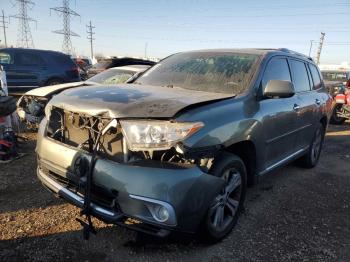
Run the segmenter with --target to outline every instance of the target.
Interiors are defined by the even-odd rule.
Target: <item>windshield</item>
[[[240,94],[247,90],[250,81],[256,67],[259,55],[227,52],[194,52],[192,53],[182,53],[173,55],[165,59],[151,68],[134,83],[145,85],[152,85],[166,87],[178,87],[192,90],[219,93],[232,94]]]
[[[333,81],[342,81],[344,82],[348,80],[348,72],[334,71],[332,72],[322,72],[322,73],[324,80]]]
[[[114,69],[109,69],[107,70],[102,72],[88,79],[87,81],[89,81],[101,84],[114,84],[125,83],[134,73],[134,72],[126,70]]]

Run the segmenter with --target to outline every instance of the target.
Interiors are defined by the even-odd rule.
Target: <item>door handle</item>
[[[320,105],[321,103],[322,102],[318,99],[316,99],[315,102],[317,105]]]
[[[297,104],[294,104],[293,109],[294,110],[299,110],[300,108],[301,107]]]

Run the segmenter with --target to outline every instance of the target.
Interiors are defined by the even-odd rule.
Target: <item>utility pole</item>
[[[6,30],[7,26],[5,25],[9,22],[6,22],[5,19],[4,10],[2,10],[2,14],[1,19],[2,19],[1,21],[2,25],[0,25],[0,27],[4,28],[3,29],[3,32],[5,44],[5,47],[7,47],[7,43]]]
[[[310,46],[309,53],[309,57],[311,57],[311,53],[314,40],[310,40]]]
[[[93,40],[95,40],[95,38],[93,38],[93,34],[94,36],[95,32],[93,32],[93,29],[96,27],[92,26],[91,20],[89,24],[90,25],[86,25],[87,27],[87,31],[88,35],[87,39],[90,40],[90,47],[91,55],[91,59],[93,59]]]
[[[28,9],[31,5],[32,8],[35,5],[33,1],[27,0],[15,0],[19,10],[18,14],[10,16],[10,18],[12,17],[16,19],[18,19],[19,23],[18,26],[17,43],[17,47],[33,48],[35,46],[34,45],[29,24],[30,21],[36,22],[37,21],[28,16]]]
[[[69,7],[69,0],[63,0],[63,6],[61,7],[50,8],[50,12],[52,10],[58,13],[61,13],[63,18],[63,29],[53,31],[53,33],[65,35],[64,36],[62,48],[63,52],[67,53],[68,54],[72,54],[74,49],[72,47],[71,36],[75,36],[78,37],[80,36],[72,31],[71,30],[70,25],[70,21],[72,16],[80,16],[80,15],[71,9]]]
[[[316,62],[318,65],[320,61],[320,57],[323,45],[325,34],[324,32],[321,32],[321,35],[319,45],[317,52],[316,61]]]

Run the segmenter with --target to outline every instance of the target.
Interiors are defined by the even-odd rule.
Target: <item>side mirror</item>
[[[295,94],[293,82],[282,80],[270,80],[267,84],[263,93],[264,98],[265,97],[273,98],[277,97],[280,98],[286,98],[291,97]]]

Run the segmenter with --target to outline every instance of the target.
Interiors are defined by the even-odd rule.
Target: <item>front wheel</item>
[[[228,153],[223,153],[217,157],[210,171],[210,174],[219,177],[225,181],[225,186],[222,190],[213,200],[207,212],[202,224],[202,232],[206,240],[212,243],[218,242],[228,234],[233,228],[237,221],[239,214],[242,209],[246,191],[247,175],[245,166],[242,160],[238,156]]]
[[[330,120],[330,123],[336,125],[340,125],[344,123],[346,119],[342,117],[340,117],[338,116],[338,112],[341,111],[343,105],[341,104],[336,104],[334,107]]]

